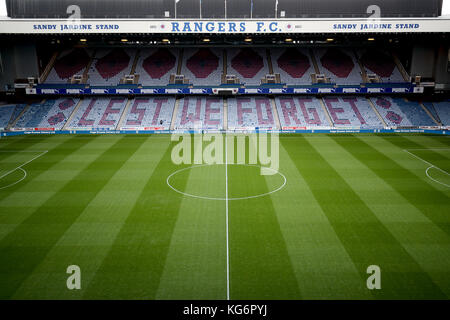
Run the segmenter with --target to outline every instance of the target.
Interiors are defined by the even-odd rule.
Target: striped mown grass
[[[282,176],[261,176],[257,167],[223,164],[191,169],[186,165],[175,165],[170,158],[175,143],[166,135],[72,135],[11,137],[0,140],[0,176],[7,174],[0,181],[0,299],[227,299],[227,289],[231,299],[448,299],[450,295],[450,141],[448,137],[416,134],[407,135],[280,135],[280,171],[287,179],[281,190],[274,192],[283,182]],[[370,264],[381,267],[381,290],[367,290],[367,268]],[[66,267],[77,264],[81,269],[81,290],[68,290]],[[181,169],[169,182],[182,193],[177,193],[167,185],[167,177]],[[192,198],[188,194],[220,199]],[[268,194],[260,197],[245,197]]]

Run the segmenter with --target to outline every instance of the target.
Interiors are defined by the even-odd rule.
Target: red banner
[[[34,128],[34,131],[55,131],[55,128]]]
[[[283,127],[283,130],[306,130],[306,127]]]

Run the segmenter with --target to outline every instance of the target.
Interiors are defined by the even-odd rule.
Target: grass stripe
[[[36,138],[32,139],[28,136],[27,135],[24,135],[20,136],[14,136],[2,138],[0,138],[0,150],[20,150],[22,149],[24,145],[31,146],[35,144],[39,143],[50,138],[50,136],[36,136]]]
[[[401,137],[405,138],[422,146],[422,148],[441,149],[449,149],[450,138],[447,136],[436,136],[432,135],[414,136],[410,136],[406,135]]]
[[[176,195],[182,198],[177,221],[173,231],[169,250],[156,297],[158,299],[226,299],[226,265],[225,202],[221,201],[198,199]],[[187,177],[186,187],[184,191],[200,195],[209,195],[217,197],[225,197],[225,170],[224,165],[213,165],[191,169],[178,174]],[[174,176],[173,182],[177,182],[177,176]]]
[[[385,181],[395,190],[423,213],[427,217],[443,230],[448,235],[450,235],[450,224],[447,213],[449,202],[448,196],[444,193],[438,190],[438,187],[433,186],[431,181],[426,180],[426,176],[422,179],[415,174],[387,156],[389,148],[386,149],[386,155],[362,140],[356,137],[349,143],[344,143],[338,139],[335,140],[351,154],[369,168],[379,177]],[[384,137],[378,142],[385,146],[387,142],[401,148],[396,151],[405,157],[419,166],[427,166],[400,150],[405,147],[412,146],[403,144],[397,145],[397,140],[403,141],[401,137],[391,140]],[[424,183],[425,179],[427,183]]]
[[[39,145],[43,143],[49,143],[51,137],[45,136],[41,136],[37,138],[33,139],[29,139],[29,137],[25,136],[21,136],[20,140],[12,137],[5,139],[0,139],[1,143],[0,144],[0,165],[17,155],[17,153],[11,151],[16,151],[18,152],[32,150],[37,150],[41,151]],[[3,165],[0,169],[0,172],[3,168]],[[46,148],[42,150],[47,150]]]
[[[387,137],[383,138],[393,144],[399,148],[408,150],[413,153],[422,157],[422,154],[426,153],[426,158],[423,160],[427,160],[433,164],[448,172],[450,171],[450,158],[444,154],[436,150],[428,144],[422,143],[417,143],[416,141],[419,141],[423,139],[415,139],[415,141],[411,140],[409,137],[400,137],[394,140]],[[416,149],[423,149],[425,145],[429,150],[413,150]],[[419,138],[424,138],[423,136]]]
[[[359,139],[365,142],[380,152],[406,170],[404,172],[408,173],[407,179],[411,173],[415,175],[421,183],[426,184],[435,189],[449,196],[450,196],[450,189],[441,184],[434,181],[427,176],[426,171],[430,165],[426,163],[418,157],[419,155],[429,160],[429,156],[425,150],[414,151],[414,148],[409,152],[404,151],[404,149],[392,143],[386,143],[391,141],[378,136],[374,136],[374,139],[368,139],[365,137],[358,136]],[[436,169],[430,169],[431,176],[439,179],[438,181],[446,182],[448,176]],[[404,139],[403,137],[397,136],[393,136],[399,139]],[[405,188],[408,188],[408,184],[405,182]],[[396,170],[394,174],[399,174]],[[423,149],[423,145],[419,145]],[[418,152],[418,156],[414,154]],[[432,144],[434,147],[435,143]]]
[[[229,228],[230,260],[230,291],[231,299],[301,299],[301,291],[298,285],[297,281],[285,241],[277,219],[271,197],[266,196],[259,198],[229,202]],[[258,168],[230,165],[228,171],[229,197],[247,196],[256,193],[266,193],[270,191],[265,177],[261,175]]]
[[[8,144],[4,144],[0,151],[0,193],[5,192],[5,190],[14,186],[16,182],[20,181],[23,185],[23,179],[26,179],[29,172],[25,170],[29,167],[28,162],[32,162],[36,159],[45,155],[45,152],[50,150],[67,140],[69,137],[57,140],[50,137],[42,137],[39,139],[18,139],[9,146]],[[21,165],[22,170],[17,169]],[[45,159],[41,159],[41,161],[45,161]]]
[[[29,216],[35,211],[36,207],[42,204],[56,192],[57,188],[61,188],[68,178],[66,175],[63,181],[57,182],[53,181],[41,180],[42,177],[46,177],[60,166],[65,168],[68,165],[64,161],[74,153],[79,153],[88,141],[83,141],[80,144],[73,138],[66,141],[66,145],[63,140],[56,143],[53,139],[49,139],[47,146],[50,152],[41,157],[38,162],[28,164],[25,168],[28,174],[26,179],[19,184],[9,188],[3,189],[0,193],[0,239],[13,230]],[[43,190],[42,186],[46,186],[47,190]],[[54,191],[49,190],[51,186]]]
[[[34,271],[16,292],[14,298],[39,299],[81,299],[85,290],[68,290],[65,283],[68,276],[65,272],[68,265],[75,264],[81,267],[82,273],[82,289],[87,288],[109,250],[139,195],[168,146],[167,139],[159,136],[147,136],[141,138],[144,142],[139,148],[123,165],[89,204],[49,253],[44,261]]]
[[[12,232],[7,235],[0,243],[0,256],[4,262],[0,265],[1,284],[0,298],[4,299],[11,297],[25,279],[39,264],[81,213],[87,205],[103,187],[111,177],[137,148],[140,144],[128,144],[126,137],[122,137],[110,148],[98,156],[98,158],[68,183],[58,192],[50,198]],[[64,212],[61,212],[61,205],[64,205]]]
[[[287,176],[287,184],[285,188],[272,195],[273,204],[297,279],[304,299],[353,299],[357,297],[368,299],[372,297],[365,285],[365,280],[361,277],[347,252],[337,236],[309,187],[297,169],[294,162],[297,159],[291,159],[285,148],[280,146],[280,171]]]
[[[450,238],[415,207],[382,179],[349,153],[331,138],[327,138],[324,142],[315,144],[315,148],[353,189],[395,238],[407,251],[411,256],[430,277],[442,291],[449,295],[450,291]]]
[[[83,297],[90,299],[154,299],[156,295],[170,245],[172,235],[179,213],[181,198],[166,186],[166,177],[177,168],[171,163],[171,144],[154,171],[138,198],[103,262],[86,291]],[[185,186],[186,181],[180,183],[181,188]]]
[[[450,140],[448,136],[436,135],[427,135],[427,137],[436,141],[444,145],[449,146],[450,146]]]
[[[374,264],[380,266],[383,276],[383,290],[370,291],[375,298],[389,299],[402,298],[418,299],[423,298],[446,298],[442,292],[423,271],[385,227],[355,192],[303,136],[295,142],[287,141],[283,143],[291,158],[295,160],[297,168],[308,184],[318,202],[327,216],[334,230],[350,256],[362,277],[369,277],[366,273],[367,267]],[[345,139],[340,142],[344,145],[350,139]],[[420,290],[411,290],[411,288],[420,288]],[[315,140],[315,144],[320,142]]]

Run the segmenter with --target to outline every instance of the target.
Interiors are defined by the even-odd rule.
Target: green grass
[[[421,135],[288,135],[280,137],[280,171],[286,178],[286,185],[279,191],[262,197],[233,200],[268,193],[280,187],[284,181],[281,175],[261,176],[257,167],[238,165],[216,165],[193,168],[172,164],[171,155],[173,144],[168,136],[115,135],[111,136],[22,136],[0,139],[0,176],[12,172],[0,179],[0,299],[227,299],[227,202],[228,212],[229,292],[232,299],[450,299],[450,175],[450,138],[443,136]],[[80,265],[82,289],[70,291],[66,286],[68,265]],[[368,290],[366,268],[377,264],[381,269],[381,290]],[[168,176],[185,167],[168,181],[173,187],[183,193],[219,200],[195,198],[175,192],[166,183]],[[226,197],[227,189],[229,202],[219,199]]]

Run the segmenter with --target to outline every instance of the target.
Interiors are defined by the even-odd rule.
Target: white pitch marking
[[[35,152],[40,152],[40,154],[30,160],[15,168],[7,172],[1,176],[0,175],[0,180],[13,172],[17,170],[22,170],[24,173],[24,177],[18,181],[17,181],[14,183],[4,187],[0,188],[0,190],[11,186],[16,184],[25,179],[27,175],[26,171],[22,168],[24,166],[28,164],[33,161],[42,156],[48,152],[48,150],[44,151],[11,151],[6,151],[0,150],[0,152],[15,152],[17,153],[26,152],[30,153]]]
[[[450,185],[446,184],[435,179],[431,177],[431,176],[428,172],[430,169],[435,168],[439,169],[439,168],[432,166],[433,167],[428,167],[426,170],[426,174],[428,178],[437,183],[438,183],[447,187],[450,187]],[[449,174],[445,172],[448,176]]]
[[[19,183],[24,180],[27,176],[27,172],[22,168],[18,168],[19,171],[20,169],[23,173],[24,174],[22,178],[17,181],[10,184],[6,186],[0,187],[0,190],[5,189],[9,187],[13,186]]]
[[[425,171],[427,177],[431,180],[442,185],[447,186],[445,187],[450,187],[450,185],[447,184],[432,178],[428,172],[431,168],[434,168],[449,176],[450,176],[450,174],[444,170],[438,167],[427,161],[416,155],[405,149],[402,150],[404,151],[416,158],[420,160],[430,166]],[[450,149],[410,149],[413,150],[450,150]]]
[[[208,197],[195,195],[183,192],[173,187],[170,183],[171,178],[178,173],[191,169],[200,167],[211,166],[207,164],[199,165],[184,168],[176,171],[169,175],[166,180],[167,185],[174,191],[185,196],[199,199],[208,200],[226,201],[226,198],[212,197]],[[287,182],[285,175],[280,172],[270,168],[264,168],[268,170],[272,170],[275,174],[279,174],[284,180],[282,185],[276,189],[272,191],[265,193],[257,195],[244,197],[232,198],[228,197],[228,201],[232,201],[245,200],[263,197],[277,192],[284,188]],[[258,165],[240,164],[227,164],[230,165],[239,165],[244,166],[262,168]]]
[[[227,149],[228,145],[227,140],[227,136],[225,133],[225,156],[226,186],[226,192],[225,196],[226,202],[226,241],[227,261],[227,300],[230,300],[230,288],[229,269],[230,271],[229,262],[229,229],[228,208],[228,172],[227,167],[228,169],[227,154]]]
[[[225,193],[225,198],[218,198],[197,196],[183,192],[173,187],[169,182],[172,176],[180,172],[194,168],[200,167],[209,166],[208,164],[198,165],[185,168],[176,171],[169,175],[166,180],[167,185],[174,191],[183,195],[195,198],[207,200],[220,200],[226,202],[226,242],[227,264],[226,266],[227,270],[227,300],[230,300],[230,279],[229,238],[229,222],[228,205],[230,200],[243,200],[257,198],[272,194],[280,190],[286,186],[287,180],[285,176],[280,172],[270,168],[265,169],[271,170],[275,173],[281,175],[284,180],[283,184],[275,190],[260,195],[237,198],[229,198],[228,189],[228,163],[227,142],[226,137],[225,142],[225,179],[226,190]],[[240,165],[252,167],[256,167],[261,168],[257,165],[241,164],[233,164],[236,165]]]

